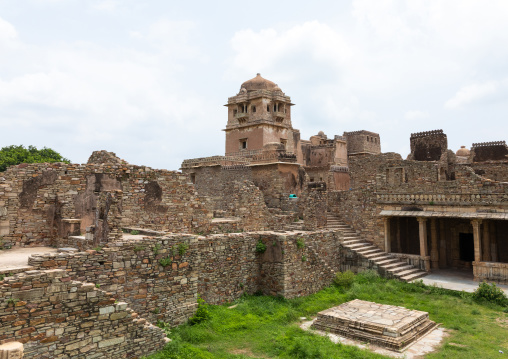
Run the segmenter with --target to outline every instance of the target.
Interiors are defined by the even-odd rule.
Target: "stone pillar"
[[[400,217],[397,217],[396,220],[396,237],[397,251],[398,253],[402,253],[401,240],[401,228]]]
[[[439,222],[440,236],[439,257],[439,266],[444,269],[447,265],[447,245],[448,247],[445,229],[445,219],[441,219]]]
[[[482,221],[479,219],[472,219],[471,223],[473,227],[474,243],[474,261],[477,262],[481,262],[481,229],[481,225]]]
[[[389,217],[385,217],[383,218],[384,222],[384,226],[385,242],[385,252],[387,252],[387,253],[391,252],[391,246],[390,227],[390,219]]]
[[[439,254],[438,243],[437,232],[436,219],[432,217],[431,222],[431,260],[432,268],[438,269],[439,267]]]
[[[0,345],[0,359],[19,359],[23,358],[23,344],[19,342],[11,342]]]
[[[419,217],[417,219],[419,223],[419,231],[420,251],[420,255],[424,261],[425,265],[425,269],[426,271],[430,271],[430,257],[428,256],[427,237],[427,228],[426,224],[427,220],[428,219]]]
[[[491,253],[491,261],[496,262],[498,261],[497,242],[496,229],[495,223],[497,222],[491,221],[491,229],[489,235],[490,235]]]
[[[482,260],[485,261],[489,262],[491,261],[491,257],[490,246],[491,248],[490,239],[490,230],[489,232],[490,222],[485,220],[484,219],[483,228],[483,234],[482,243],[483,247],[482,254]]]

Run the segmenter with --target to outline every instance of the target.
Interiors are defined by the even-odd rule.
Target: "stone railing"
[[[492,204],[504,202],[508,203],[508,195],[500,193],[498,194],[493,193],[481,194],[477,193],[477,194],[452,193],[446,194],[425,194],[403,193],[399,193],[395,194],[391,193],[377,193],[376,198],[378,203],[389,203],[420,204],[447,204],[451,203],[470,204],[476,204],[485,203]]]

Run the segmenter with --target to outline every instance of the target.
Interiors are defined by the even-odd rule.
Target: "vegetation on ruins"
[[[264,253],[266,251],[267,247],[261,240],[259,240],[256,245],[256,252],[260,253]]]
[[[508,298],[504,292],[498,287],[493,283],[482,282],[477,289],[473,294],[473,298],[478,301],[485,301],[508,307]]]
[[[180,256],[184,255],[188,249],[189,248],[188,244],[184,243],[180,243],[179,245],[178,243],[178,252]]]
[[[303,238],[298,238],[296,241],[297,248],[299,249],[303,249],[305,246],[305,242]]]
[[[159,264],[164,267],[166,267],[172,264],[172,262],[173,262],[171,257],[170,256],[166,256],[168,257],[162,258],[159,260]]]
[[[131,230],[130,233],[132,235],[139,235],[140,232],[137,230]]]
[[[5,171],[10,166],[25,163],[41,163],[62,162],[69,163],[70,161],[66,158],[62,157],[59,153],[49,148],[38,149],[34,146],[29,146],[26,148],[22,145],[17,146],[12,144],[11,146],[7,146],[0,149],[0,172]]]
[[[352,277],[351,285],[333,285],[309,296],[287,300],[280,297],[256,296],[244,296],[232,303],[219,306],[199,304],[207,309],[210,317],[198,323],[186,324],[172,329],[169,336],[172,340],[165,349],[147,358],[150,359],[193,358],[249,358],[253,357],[276,358],[382,358],[385,357],[356,347],[332,343],[328,338],[316,335],[300,329],[301,317],[312,318],[320,311],[357,298],[378,303],[395,305],[428,312],[431,319],[441,324],[450,333],[443,341],[442,346],[436,353],[426,354],[426,358],[497,358],[500,350],[508,353],[508,343],[505,338],[508,325],[508,314],[502,311],[507,308],[488,301],[477,301],[472,293],[458,292],[425,285],[421,282],[409,283],[382,278],[375,272],[367,271]]]

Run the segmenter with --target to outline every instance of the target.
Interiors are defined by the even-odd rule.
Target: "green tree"
[[[22,145],[17,146],[15,145],[0,148],[0,172],[5,171],[10,166],[22,163],[36,163],[59,162],[69,163],[70,161],[62,156],[57,152],[49,148],[43,147],[45,148],[39,150],[34,146],[29,146],[26,148]]]

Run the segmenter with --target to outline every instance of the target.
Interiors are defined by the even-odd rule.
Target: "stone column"
[[[471,223],[473,227],[474,243],[474,254],[475,262],[480,262],[482,258],[481,257],[481,230],[480,232],[482,220],[478,219],[472,219]]]
[[[445,219],[441,219],[439,222],[440,234],[439,256],[439,265],[442,269],[443,268],[447,266],[447,245],[448,247],[447,241],[445,229]]]
[[[385,217],[383,218],[384,222],[384,226],[385,240],[385,252],[387,252],[387,253],[391,252],[391,247],[390,228],[390,219],[389,217]]]
[[[484,220],[483,227],[483,234],[482,243],[483,247],[482,254],[482,260],[485,261],[490,262],[491,260],[491,254],[490,249],[491,251],[490,237],[490,233],[489,229],[490,225],[490,221],[488,221]]]
[[[491,253],[491,261],[496,262],[498,261],[497,243],[497,239],[495,222],[491,220],[491,229],[489,235],[490,235]]]
[[[396,239],[397,249],[398,253],[402,253],[401,242],[401,230],[400,228],[401,224],[400,217],[397,217],[396,220]]]
[[[427,238],[427,228],[426,224],[427,220],[426,218],[418,217],[417,219],[419,223],[419,231],[420,251],[420,255],[424,261],[425,265],[425,269],[426,271],[430,271],[430,259],[428,255]]]
[[[436,220],[437,219],[433,218],[431,220],[431,260],[432,268],[438,269],[439,267],[439,254],[437,233]]]
[[[0,345],[0,359],[19,359],[23,358],[23,344],[19,342],[11,342]]]

